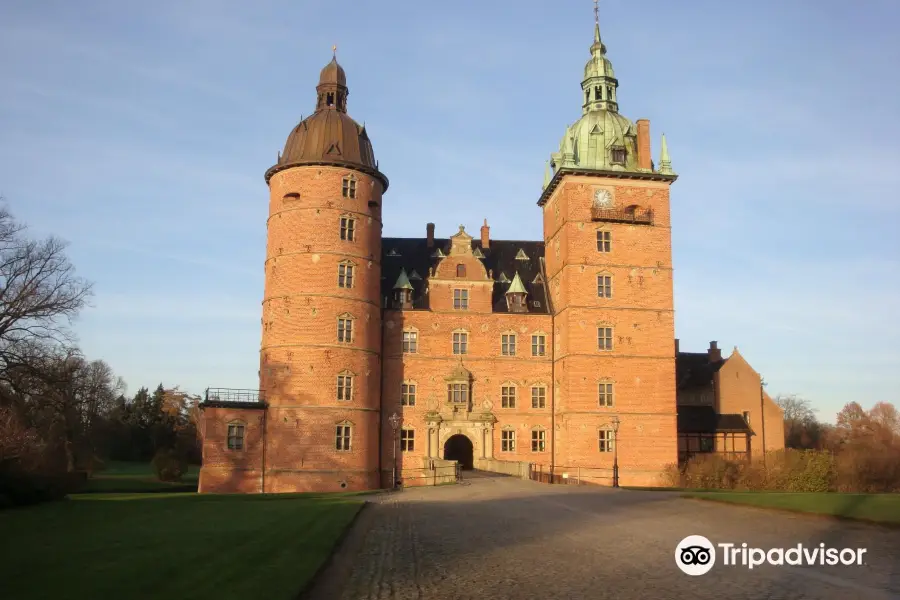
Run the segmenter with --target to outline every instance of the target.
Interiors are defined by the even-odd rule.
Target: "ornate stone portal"
[[[493,458],[493,428],[497,419],[491,411],[492,405],[486,400],[480,410],[473,410],[472,391],[473,375],[460,363],[446,380],[448,390],[447,401],[425,414],[425,418],[428,429],[427,450],[429,458],[443,458],[445,444],[453,435],[464,435],[473,443],[473,459]]]

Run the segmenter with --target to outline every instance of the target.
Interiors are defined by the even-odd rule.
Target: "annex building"
[[[763,391],[759,376],[736,351],[725,360],[715,343],[704,353],[680,353],[675,339],[669,190],[677,179],[663,136],[657,162],[652,158],[650,122],[621,115],[617,95],[618,83],[597,23],[582,82],[581,118],[564,133],[546,168],[543,189],[536,190],[534,215],[543,225],[542,240],[493,240],[488,222],[441,233],[425,224],[422,238],[383,238],[382,208],[389,182],[379,168],[367,130],[349,116],[346,72],[334,59],[322,69],[316,89],[314,113],[292,129],[277,163],[265,172],[269,194],[259,391],[210,390],[203,405],[201,492],[270,492],[364,490],[389,485],[395,465],[405,483],[426,482],[437,466],[456,460],[464,466],[515,473],[514,465],[528,463],[547,473],[578,473],[581,480],[610,485],[616,460],[621,485],[654,485],[666,466],[703,452],[724,452],[738,458],[783,446],[782,413]]]

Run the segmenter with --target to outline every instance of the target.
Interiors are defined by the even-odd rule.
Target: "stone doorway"
[[[444,454],[443,458],[446,460],[454,460],[460,463],[462,469],[467,470],[473,469],[474,450],[472,441],[466,436],[462,434],[456,434],[447,439],[444,445]]]

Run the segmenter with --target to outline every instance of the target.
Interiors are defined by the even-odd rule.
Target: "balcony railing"
[[[626,209],[609,208],[597,208],[595,207],[591,209],[591,216],[593,221],[601,221],[653,225],[653,209],[625,208]]]
[[[205,395],[205,403],[230,403],[253,404],[264,404],[265,400],[264,392],[262,390],[248,389],[218,388],[207,388]]]

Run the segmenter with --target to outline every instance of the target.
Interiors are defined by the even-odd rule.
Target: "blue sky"
[[[540,239],[538,200],[545,162],[568,125],[580,116],[580,79],[592,37],[592,4],[588,0],[492,2],[194,0],[135,2],[5,0],[0,10],[0,195],[36,235],[56,234],[71,242],[70,253],[81,275],[95,282],[95,297],[75,326],[86,355],[107,360],[133,390],[161,382],[199,393],[207,386],[256,387],[268,193],[263,178],[293,125],[312,112],[318,71],[330,58],[333,43],[348,74],[350,115],[366,124],[382,169],[392,181],[384,206],[385,236],[422,236],[428,220],[446,237],[461,222],[474,231],[486,216],[496,239]],[[900,62],[900,4],[892,0],[807,0],[742,2],[649,0],[639,3],[601,0],[601,29],[619,80],[620,111],[631,119],[650,118],[655,152],[665,131],[679,177],[672,194],[677,333],[683,349],[703,350],[715,338],[728,354],[734,345],[767,378],[770,393],[797,393],[809,397],[827,420],[846,402],[900,401],[900,281],[900,148],[899,79],[892,76]]]

